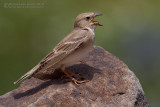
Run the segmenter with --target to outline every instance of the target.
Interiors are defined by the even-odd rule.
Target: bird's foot
[[[87,80],[83,77],[79,75],[81,74],[74,74],[66,70],[62,71],[66,74],[66,76],[70,78],[71,79],[65,79],[66,81],[70,80],[75,83],[75,84],[79,86],[80,84],[90,81],[88,80]]]
[[[88,80],[84,80],[80,81],[75,79],[75,78],[70,79],[77,85],[79,86],[79,85],[83,83],[88,82]]]

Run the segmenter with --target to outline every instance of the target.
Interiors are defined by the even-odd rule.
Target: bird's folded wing
[[[84,31],[86,32],[80,33],[77,32],[72,34],[73,35],[73,34],[76,36],[74,36],[69,35],[69,39],[68,37],[67,41],[63,41],[63,40],[54,48],[52,52],[51,52],[39,63],[44,64],[45,64],[52,60],[52,62],[55,62],[51,65],[53,65],[57,63],[63,59],[68,55],[70,54],[77,49],[80,48],[80,47],[83,43],[87,41],[88,35],[87,37],[88,33],[89,32]]]

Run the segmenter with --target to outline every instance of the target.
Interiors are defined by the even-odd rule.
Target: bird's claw
[[[72,80],[75,84],[79,86],[79,85],[83,83],[88,82],[88,80],[85,80],[81,81],[77,80],[74,78],[72,78]]]

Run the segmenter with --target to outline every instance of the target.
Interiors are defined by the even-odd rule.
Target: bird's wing
[[[88,32],[86,30],[82,30],[79,32],[71,33],[71,35],[69,35],[65,38],[54,48],[52,52],[51,52],[39,63],[44,64],[45,64],[52,60],[52,62],[55,62],[51,65],[53,65],[57,63],[63,59],[68,55],[74,51],[75,50],[79,48],[83,43],[87,41],[88,36]]]

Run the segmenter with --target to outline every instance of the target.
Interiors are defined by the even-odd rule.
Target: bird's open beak
[[[94,25],[99,26],[104,26],[102,25],[97,21],[92,20],[97,16],[101,16],[103,15],[99,13],[95,13],[92,19],[91,20]]]

